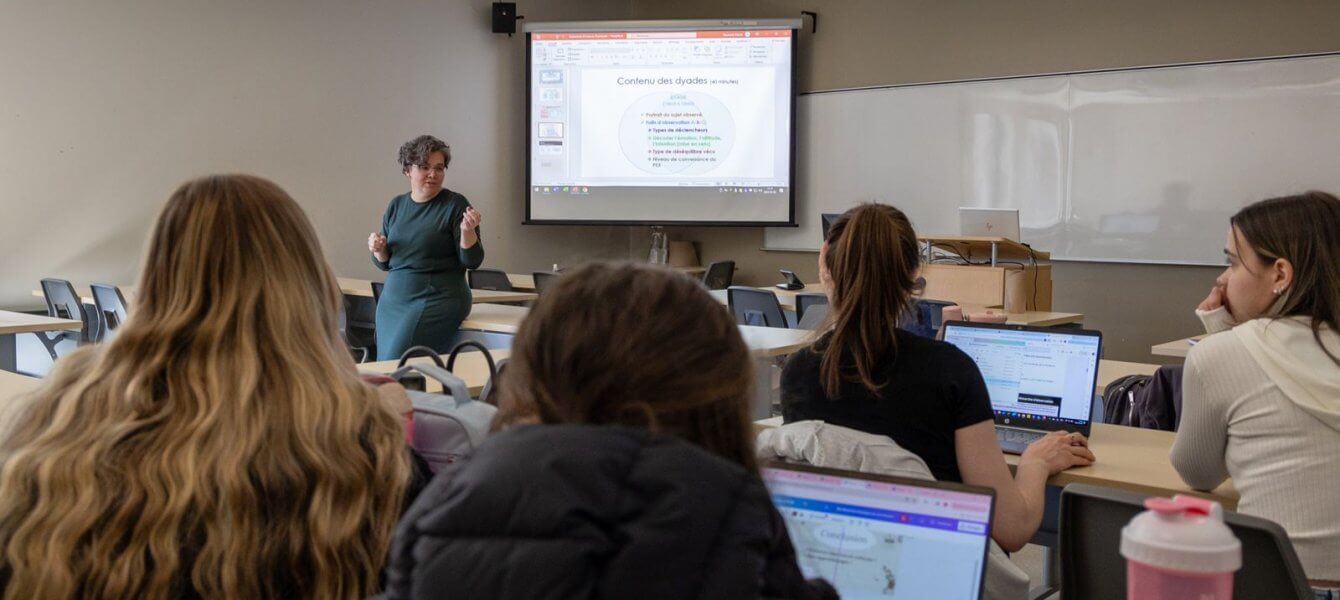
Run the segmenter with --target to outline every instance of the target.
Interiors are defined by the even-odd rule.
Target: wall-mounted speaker
[[[492,29],[493,33],[505,33],[510,35],[516,33],[516,24],[517,18],[515,2],[492,2]]]

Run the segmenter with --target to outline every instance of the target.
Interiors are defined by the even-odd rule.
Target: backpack
[[[1107,424],[1130,426],[1139,426],[1138,416],[1136,412],[1136,397],[1141,390],[1149,385],[1153,378],[1149,375],[1135,374],[1121,377],[1108,384],[1103,395],[1103,422]]]
[[[413,406],[411,446],[428,462],[434,474],[445,466],[470,456],[487,435],[497,410],[495,406],[471,397],[465,382],[451,372],[457,355],[464,347],[472,346],[483,352],[490,371],[490,384],[496,378],[497,368],[489,351],[478,342],[464,341],[451,350],[446,365],[431,348],[419,346],[408,349],[401,358],[397,370],[389,376],[405,385]],[[424,378],[432,378],[443,386],[443,393],[429,393],[424,391]],[[429,356],[435,364],[406,365],[407,360],[416,356]]]

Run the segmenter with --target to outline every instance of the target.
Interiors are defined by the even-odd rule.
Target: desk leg
[[[0,336],[0,370],[13,372],[17,372],[16,334],[4,334]]]
[[[750,407],[750,420],[755,421],[770,418],[772,414],[772,407],[773,403],[771,387],[773,360],[766,358],[757,358],[753,361],[754,377],[754,392]]]
[[[1042,600],[1060,593],[1060,582],[1059,578],[1060,564],[1059,545],[1053,545],[1045,548],[1045,552],[1042,567],[1042,581],[1031,589],[1029,595],[1030,600]]]

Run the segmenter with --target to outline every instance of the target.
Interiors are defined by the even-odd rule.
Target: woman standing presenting
[[[399,151],[399,162],[410,183],[410,191],[391,200],[384,214],[381,232],[372,232],[367,243],[376,267],[389,272],[376,311],[376,338],[379,360],[396,359],[410,346],[424,345],[443,353],[470,310],[472,298],[465,276],[465,270],[479,267],[485,257],[478,229],[482,216],[465,197],[442,186],[445,171],[451,159],[449,146],[433,136],[422,135],[404,144]]]

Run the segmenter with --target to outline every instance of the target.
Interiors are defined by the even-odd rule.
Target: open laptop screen
[[[994,495],[991,489],[775,463],[763,465],[762,473],[775,504],[785,521],[804,576],[822,577],[835,587],[842,598],[977,600],[981,595]]]
[[[1096,381],[1102,335],[1095,331],[1028,327],[1012,325],[946,321],[944,339],[961,349],[973,359],[985,380],[998,423],[1049,429],[1080,430],[1087,434]]]

